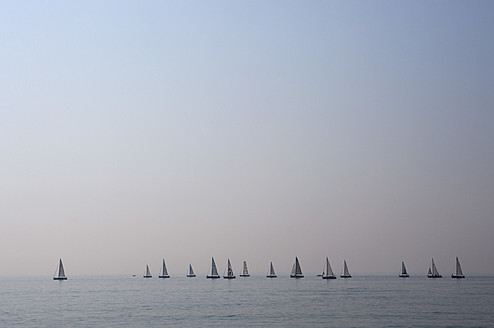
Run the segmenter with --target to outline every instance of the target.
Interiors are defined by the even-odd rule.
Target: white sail
[[[402,275],[406,275],[407,273],[405,265],[403,261],[402,262],[402,268],[401,272],[402,270]]]
[[[292,271],[290,277],[295,278],[302,278],[303,276],[303,275],[299,261],[297,257],[295,257],[295,261],[293,265]]]
[[[272,262],[270,262],[270,267],[269,274],[270,276],[274,276],[276,275],[275,272]]]
[[[432,274],[435,276],[439,275],[438,271],[433,259],[432,260]]]
[[[344,274],[345,276],[349,276],[350,275],[349,272],[348,267],[345,259],[344,262]]]
[[[431,262],[431,267],[429,267],[429,270],[427,276],[430,278],[442,278],[442,275],[440,275],[435,264],[433,258]]]
[[[159,278],[169,278],[169,276],[166,265],[165,261],[163,258],[162,265],[161,275],[159,275]]]
[[[333,276],[334,274],[330,265],[330,263],[327,257],[326,258],[326,262],[325,275],[328,276]]]
[[[149,266],[147,265],[146,264],[146,268],[145,275],[142,277],[147,278],[151,278],[152,276],[150,272]]]
[[[227,276],[231,277],[232,276],[234,275],[230,260],[228,258],[227,265]]]
[[[168,275],[167,267],[166,266],[164,258],[163,260],[162,271],[163,275]]]
[[[65,274],[63,264],[61,259],[60,258],[59,264],[59,268],[58,277],[61,278],[65,277]]]
[[[191,264],[189,264],[189,267],[187,272],[186,277],[196,277],[195,273],[194,272]]]
[[[67,278],[65,275],[65,273],[62,261],[60,258],[59,263],[53,278],[55,280],[66,280]]]
[[[404,278],[408,278],[409,276],[406,269],[404,262],[405,261],[402,261],[401,266],[401,274],[400,272],[399,277]]]
[[[213,257],[212,259],[212,265],[211,276],[218,276],[218,273],[217,268]]]
[[[243,264],[243,268],[242,275],[246,276],[249,275],[246,261],[244,261]]]
[[[456,257],[456,275],[459,276],[463,276],[463,274],[460,264],[458,257]]]

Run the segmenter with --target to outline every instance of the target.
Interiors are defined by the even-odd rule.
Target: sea
[[[494,277],[469,276],[460,280],[445,277],[441,279],[429,279],[424,276],[412,276],[408,279],[395,276],[355,276],[349,279],[324,280],[314,275],[295,280],[281,275],[271,280],[263,276],[254,276],[232,280],[221,279],[211,280],[201,276],[195,278],[173,277],[166,279],[125,276],[71,276],[65,281],[55,281],[50,277],[0,277],[0,327],[218,327],[222,326],[235,327],[494,327]]]

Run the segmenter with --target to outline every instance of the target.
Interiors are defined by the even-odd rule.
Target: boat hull
[[[250,277],[250,274],[240,274],[239,277]]]
[[[196,275],[194,274],[187,274],[186,277],[196,277]]]
[[[427,275],[428,278],[442,278],[442,275],[438,275],[440,274],[436,275]]]
[[[170,278],[170,276],[168,275],[160,275],[159,278]]]
[[[236,279],[236,276],[223,276],[224,279]]]
[[[290,275],[290,278],[294,278],[299,279],[300,278],[304,278],[304,275],[294,274],[295,275]]]
[[[221,277],[218,275],[209,275],[205,278],[212,279],[218,279]]]
[[[265,277],[270,278],[277,278],[277,275],[268,275]]]
[[[407,274],[400,274],[399,277],[402,278],[409,278],[409,275]]]
[[[143,276],[143,278],[152,278],[152,276],[145,276],[147,275]]]
[[[327,276],[323,275],[322,278],[323,279],[337,279],[337,277],[333,275]]]
[[[352,276],[350,275],[340,275],[341,278],[352,278]]]
[[[465,276],[463,275],[458,275],[452,274],[451,276],[452,278],[461,279],[465,278]]]
[[[67,277],[53,277],[53,280],[67,280]]]

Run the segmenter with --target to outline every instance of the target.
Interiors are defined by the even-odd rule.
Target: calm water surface
[[[175,277],[167,279],[132,277],[104,277],[70,276],[68,281],[54,281],[49,277],[0,277],[0,327],[208,327],[224,325],[239,327],[477,327],[494,327],[494,277],[468,277],[463,280],[454,280],[448,277],[441,279],[428,279],[424,277],[413,277],[406,279],[390,276],[355,276],[351,279],[324,280],[312,276],[297,280],[284,277],[269,279],[260,276],[233,280]]]

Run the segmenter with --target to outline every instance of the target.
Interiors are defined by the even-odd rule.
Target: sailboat
[[[170,277],[167,270],[164,258],[163,260],[162,265],[162,272],[159,276],[159,278],[170,278]]]
[[[187,274],[186,277],[196,277],[196,276],[192,268],[191,264],[189,264],[189,269]]]
[[[233,272],[233,270],[229,259],[228,258],[227,265],[227,274],[222,277],[225,279],[235,279],[236,277]]]
[[[277,276],[274,269],[272,262],[270,262],[270,268],[268,273],[266,277],[269,278],[276,278]]]
[[[456,270],[454,275],[453,273],[451,277],[454,278],[460,279],[461,278],[465,278],[465,276],[463,274],[458,257],[456,257]]]
[[[143,278],[152,278],[152,276],[150,272],[150,270],[148,265],[146,265],[146,271],[144,275],[143,274]]]
[[[404,278],[408,278],[409,276],[406,269],[404,262],[402,260],[401,271],[401,275],[400,273],[399,277]]]
[[[238,275],[241,277],[250,277],[250,274],[248,272],[247,265],[246,261],[243,261],[243,269],[242,274]]]
[[[336,277],[333,272],[328,259],[326,256],[326,263],[325,270],[324,270],[322,275],[322,279],[336,279]]]
[[[212,263],[211,274],[206,276],[208,277],[206,278],[215,279],[220,278],[219,274],[218,273],[216,265],[213,256],[212,258]]]
[[[343,274],[339,276],[342,278],[352,278],[352,276],[350,275],[346,261],[345,259],[344,262],[344,267]]]
[[[439,274],[436,266],[433,259],[432,260],[432,266],[430,267],[429,268],[427,276],[429,278],[442,278],[442,275]]]
[[[67,278],[65,274],[63,264],[61,259],[59,260],[59,264],[57,268],[57,269],[53,278],[55,280],[67,280]]]
[[[291,270],[290,278],[303,278],[304,276],[301,269],[298,258],[296,257],[295,256],[295,261],[293,265],[292,272]]]

